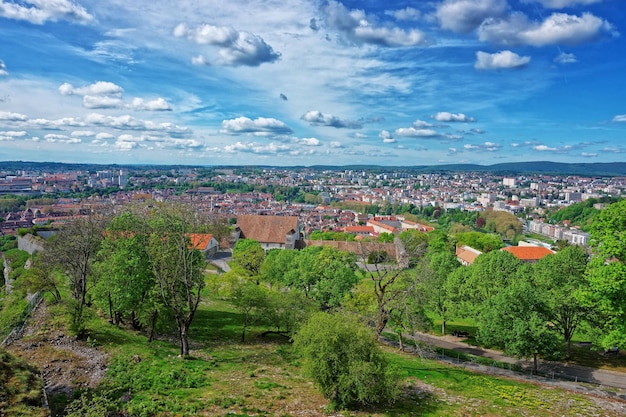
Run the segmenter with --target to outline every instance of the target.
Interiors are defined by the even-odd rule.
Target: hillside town
[[[428,206],[442,209],[473,212],[489,210],[510,212],[519,215],[527,232],[543,235],[554,240],[565,240],[573,244],[586,245],[588,234],[567,224],[553,224],[545,221],[544,214],[547,209],[566,206],[593,198],[623,196],[626,192],[626,178],[541,175],[504,176],[481,173],[415,173],[397,170],[328,170],[269,168],[165,168],[140,169],[70,170],[63,172],[28,171],[0,171],[0,196],[20,196],[39,197],[43,203],[31,205],[26,209],[14,211],[7,209],[1,214],[0,231],[4,234],[15,234],[19,228],[27,228],[36,225],[58,225],[90,211],[104,211],[136,201],[179,201],[194,205],[199,211],[235,220],[241,216],[251,215],[294,216],[298,218],[298,232],[304,237],[316,230],[339,231],[364,236],[376,236],[384,232],[396,234],[408,228],[422,228],[427,227],[404,219],[400,214]],[[310,196],[308,200],[290,201],[272,190],[277,187],[288,187]]]

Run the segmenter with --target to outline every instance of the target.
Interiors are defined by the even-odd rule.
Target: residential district
[[[261,242],[265,248],[280,247],[296,247],[295,242],[305,238],[313,231],[340,231],[374,237],[384,232],[396,234],[408,228],[428,230],[428,226],[409,221],[401,215],[428,206],[447,211],[507,211],[518,215],[525,231],[555,240],[566,240],[573,244],[587,245],[588,234],[566,223],[556,225],[546,221],[544,214],[548,209],[564,206],[594,198],[626,196],[626,177],[596,177],[541,175],[504,176],[481,173],[417,173],[397,169],[387,172],[382,168],[355,170],[338,169],[328,170],[245,167],[212,168],[165,167],[96,169],[46,172],[42,170],[0,170],[0,203],[10,201],[10,196],[27,196],[33,201],[26,208],[14,209],[8,204],[0,205],[0,234],[16,234],[18,229],[41,225],[57,226],[77,216],[96,211],[104,211],[137,201],[179,201],[194,205],[199,212],[227,218],[231,224],[242,227],[245,222],[256,224],[256,229],[263,230],[272,227],[285,227],[273,241]],[[282,226],[267,224],[269,218],[284,217],[297,220]],[[261,218],[266,224],[257,223]]]

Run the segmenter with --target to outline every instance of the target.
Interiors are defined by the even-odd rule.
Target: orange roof
[[[482,252],[467,246],[457,246],[456,251],[456,256],[460,259],[468,264],[473,264],[475,260],[478,256],[482,254]]]
[[[347,233],[374,233],[374,228],[371,226],[346,226],[344,230]]]
[[[195,249],[202,251],[206,250],[213,236],[210,234],[191,233],[187,235],[189,237],[191,244],[190,246]]]
[[[511,246],[501,249],[511,253],[519,259],[523,261],[527,261],[538,260],[550,254],[554,254],[555,252],[547,248],[540,246]]]

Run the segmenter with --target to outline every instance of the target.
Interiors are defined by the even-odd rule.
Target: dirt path
[[[48,396],[64,395],[70,399],[75,389],[84,388],[95,388],[107,371],[108,355],[101,350],[88,346],[86,342],[77,340],[67,335],[65,331],[52,327],[48,308],[44,301],[33,312],[20,337],[7,346],[7,350],[14,355],[22,358],[40,369],[46,392]]]

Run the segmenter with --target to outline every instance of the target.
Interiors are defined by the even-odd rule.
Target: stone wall
[[[25,251],[32,255],[35,252],[43,252],[43,240],[39,237],[29,234],[22,236],[18,236],[18,249]]]
[[[357,256],[367,258],[368,254],[374,251],[384,250],[392,259],[397,259],[398,251],[395,243],[364,242],[336,241],[318,240],[305,240],[305,246],[327,246],[335,248],[339,250],[347,251],[356,254]]]

